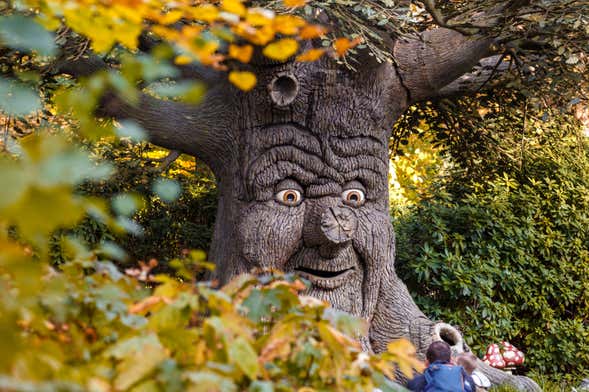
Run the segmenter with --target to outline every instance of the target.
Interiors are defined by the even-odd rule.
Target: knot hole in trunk
[[[437,323],[434,328],[433,340],[440,340],[445,342],[449,344],[454,354],[458,354],[464,352],[465,350],[463,338],[460,332],[454,327],[449,324],[445,323]]]
[[[295,100],[299,90],[299,83],[296,77],[288,72],[279,74],[269,83],[268,88],[270,96],[274,104],[281,108],[289,105]]]

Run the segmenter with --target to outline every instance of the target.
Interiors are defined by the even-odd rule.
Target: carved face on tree
[[[257,108],[265,107],[269,110],[242,130],[240,166],[243,183],[239,206],[241,211],[236,227],[236,236],[240,262],[250,267],[270,268],[298,272],[312,282],[311,295],[328,301],[338,308],[359,316],[370,317],[375,309],[380,280],[385,262],[393,260],[394,239],[388,211],[387,175],[388,171],[388,138],[392,117],[383,104],[382,97],[390,93],[390,80],[377,80],[379,75],[372,74],[372,80],[339,67],[329,69],[312,64],[302,65],[298,64],[269,75],[268,91],[244,97],[248,105]],[[351,78],[364,78],[361,84]]]

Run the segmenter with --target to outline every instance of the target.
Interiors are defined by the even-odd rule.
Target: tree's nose
[[[355,213],[352,209],[338,206],[334,206],[326,209],[321,216],[320,227],[320,231],[324,240],[324,244],[329,245],[342,245],[352,240],[356,231],[358,224],[357,218]]]

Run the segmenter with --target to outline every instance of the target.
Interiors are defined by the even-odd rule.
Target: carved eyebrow
[[[319,139],[308,130],[295,124],[284,124],[282,125],[274,125],[270,127],[262,127],[254,129],[249,135],[247,142],[248,145],[259,151],[264,151],[272,147],[283,145],[291,145],[297,147],[302,150],[321,157],[321,145]]]
[[[388,172],[388,158],[386,144],[376,137],[367,135],[347,136],[331,136],[321,142],[319,138],[308,130],[298,125],[289,123],[257,128],[247,133],[246,139],[249,147],[249,164],[244,164],[244,177],[248,194],[259,200],[272,198],[275,185],[287,178],[293,178],[305,188],[307,193],[319,196],[327,192],[335,193],[346,182],[357,180],[366,186],[369,199],[377,198],[386,187],[383,180]]]
[[[329,138],[330,146],[334,153],[341,157],[349,157],[359,155],[367,155],[380,156],[383,151],[388,151],[388,146],[385,141],[381,140],[376,137],[367,135],[360,135],[358,136],[332,136]]]

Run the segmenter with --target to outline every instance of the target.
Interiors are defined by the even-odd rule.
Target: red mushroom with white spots
[[[502,369],[507,365],[502,355],[498,344],[491,344],[487,349],[485,356],[483,357],[483,361],[492,367]]]
[[[511,367],[520,366],[524,363],[525,358],[523,353],[510,343],[504,341],[501,344],[503,349],[502,351],[502,355],[507,367]]]

